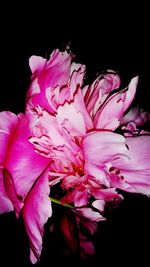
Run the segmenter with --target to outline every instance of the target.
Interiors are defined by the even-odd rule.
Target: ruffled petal
[[[71,135],[76,136],[80,136],[85,135],[86,132],[84,119],[81,113],[76,110],[75,105],[74,103],[69,103],[71,104],[65,103],[64,105],[59,107],[57,113],[56,117],[59,125],[64,125],[66,129],[70,132]]]
[[[65,52],[61,52],[57,49],[55,50],[54,50],[50,56],[50,59],[47,61],[44,59],[38,57],[38,60],[37,59],[35,56],[30,59],[30,65],[32,68],[33,71],[33,64],[34,66],[34,71],[35,69],[38,73],[38,82],[41,89],[42,90],[44,90],[49,87],[54,87],[57,85],[59,85],[66,84],[68,80],[70,72],[70,66],[72,58],[71,54],[69,54],[66,50]],[[37,62],[37,60],[38,61],[38,65]],[[41,67],[42,65],[42,69]]]
[[[52,53],[49,60],[48,61],[42,57],[32,56],[29,61],[32,73],[33,73],[31,79],[31,84],[27,93],[26,97],[27,105],[27,109],[28,109],[33,106],[40,105],[46,109],[50,112],[52,112],[52,109],[49,104],[46,95],[46,89],[50,87],[55,88],[58,84],[60,87],[67,84],[68,82],[69,77],[70,73],[70,66],[72,57],[73,56],[66,51],[65,52],[61,52],[57,49],[52,52]],[[28,106],[28,102],[30,99],[30,106]]]

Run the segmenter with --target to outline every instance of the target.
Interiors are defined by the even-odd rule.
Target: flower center
[[[74,172],[75,176],[80,176],[80,177],[84,176],[84,172],[83,168],[76,165],[76,164],[73,163],[71,164],[73,169],[73,174]]]

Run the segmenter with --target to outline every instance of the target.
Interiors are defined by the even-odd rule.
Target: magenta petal
[[[50,112],[52,112],[52,109],[49,104],[46,95],[46,89],[49,88],[54,88],[57,86],[63,86],[67,84],[69,79],[71,67],[71,63],[72,55],[68,53],[66,52],[68,51],[62,52],[61,52],[57,49],[55,50],[54,50],[50,57],[48,61],[44,58],[35,56],[32,56],[29,61],[30,66],[32,71],[31,84],[28,91],[26,96],[27,102],[27,108],[30,109],[30,106],[28,106],[28,102],[30,99],[30,105],[33,106],[39,105],[43,107],[49,111]]]
[[[16,216],[18,219],[20,212],[21,208],[22,210],[23,204],[22,199],[19,199],[18,195],[17,195],[15,187],[14,182],[11,175],[8,170],[4,169],[3,171],[4,181],[5,189],[9,197],[9,198],[13,204],[13,205],[15,209]]]
[[[9,170],[10,175],[11,174],[15,186],[16,194],[22,197],[20,198],[24,198],[32,186],[37,177],[40,176],[43,170],[48,164],[49,160],[35,152],[34,149],[33,145],[28,140],[31,135],[31,133],[29,130],[29,122],[26,116],[22,115],[20,115],[18,125],[14,133],[11,137],[11,139],[9,145],[9,150],[6,158],[4,164],[5,169]]]
[[[11,201],[10,200],[7,193],[6,192],[3,180],[4,179],[2,169],[1,167],[0,172],[0,214],[7,212],[13,211],[14,209],[14,208]]]
[[[47,64],[43,70],[43,72],[38,76],[38,80],[40,87],[42,90],[47,88],[50,87],[54,87],[57,85],[63,85],[67,83],[69,77],[70,71],[70,65],[72,57],[67,51],[63,52],[61,52],[57,49],[53,51]]]
[[[12,211],[14,208],[11,201],[10,200],[9,196],[6,191],[5,184],[4,185],[5,178],[3,175],[3,165],[7,155],[10,149],[10,141],[14,133],[14,131],[18,123],[18,117],[14,114],[8,111],[3,111],[5,112],[0,112],[0,213]]]
[[[41,90],[43,90],[49,87],[54,87],[58,85],[66,84],[68,80],[70,72],[70,65],[72,57],[67,51],[63,52],[61,52],[57,49],[55,50],[54,50],[50,56],[49,62],[48,60],[47,62],[44,58],[38,57],[31,57],[30,61],[30,65],[32,69],[32,71],[37,71],[38,81]]]
[[[8,111],[2,111],[4,112],[0,112],[0,164],[3,164],[4,161],[8,150],[10,149],[9,146],[10,139],[16,126],[18,122],[18,117],[14,114]]]
[[[48,180],[48,170],[46,170],[42,175],[36,182],[26,198],[23,210],[23,217],[25,226],[28,236],[30,244],[30,258],[32,263],[36,263],[36,262],[39,258],[41,254],[42,248],[42,239],[44,231],[44,224],[45,224],[52,213],[51,207],[51,203],[49,197],[50,190]]]

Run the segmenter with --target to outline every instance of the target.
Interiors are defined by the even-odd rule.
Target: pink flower
[[[61,186],[67,194],[62,198],[62,201],[73,202],[75,206],[80,206],[87,205],[91,195],[93,196],[96,187],[100,192],[104,187],[113,188],[112,176],[122,181],[122,176],[115,174],[121,170],[116,169],[116,164],[118,157],[121,163],[126,166],[130,158],[130,147],[128,151],[126,146],[127,140],[122,136],[112,132],[118,127],[127,109],[133,100],[136,90],[137,78],[132,79],[128,87],[120,91],[113,90],[120,86],[120,80],[118,75],[112,71],[100,76],[91,86],[87,86],[82,89],[82,85],[84,70],[84,66],[72,64],[68,53],[62,53],[57,50],[51,56],[50,60],[41,68],[40,62],[46,62],[33,56],[30,61],[31,66],[36,66],[33,70],[33,74],[38,83],[38,92],[36,91],[33,97],[31,92],[29,101],[27,104],[27,111],[31,116],[35,116],[33,128],[33,136],[30,140],[34,145],[37,152],[51,159],[50,170],[50,184],[53,185],[59,182]],[[54,67],[60,78],[57,85],[52,83],[50,77]],[[37,98],[42,94],[44,101],[41,105]],[[29,92],[35,91],[32,83]],[[39,82],[43,76],[43,83]],[[47,109],[47,104],[42,104],[46,102],[49,104]],[[115,168],[116,173],[111,172]],[[64,68],[67,71],[63,72]]]
[[[117,73],[110,71],[98,77],[91,85],[83,86],[85,66],[72,62],[72,55],[65,51],[54,50],[48,61],[44,58],[33,56],[29,59],[32,73],[31,82],[26,99],[26,112],[17,116],[7,112],[0,113],[0,140],[3,149],[0,155],[1,164],[0,181],[1,192],[0,201],[0,212],[8,212],[14,208],[17,216],[22,212],[26,230],[29,236],[31,261],[35,263],[40,256],[42,248],[42,240],[44,225],[51,214],[51,205],[49,197],[57,200],[58,204],[67,205],[74,208],[79,217],[94,223],[105,219],[103,215],[106,203],[118,203],[123,197],[117,192],[118,188],[126,191],[150,194],[150,135],[144,135],[136,136],[135,131],[131,129],[131,137],[127,137],[122,126],[129,128],[128,122],[134,118],[135,124],[141,126],[147,115],[141,118],[136,112],[125,115],[135,95],[138,78],[134,77],[125,89],[120,90],[120,79]],[[80,246],[87,252],[92,253],[94,247],[80,231]],[[68,237],[68,232],[66,228],[64,233],[68,242],[72,242]],[[122,134],[115,132],[118,127],[122,127]],[[76,219],[77,227],[81,219]]]
[[[60,70],[59,66],[63,65],[62,69],[64,69],[65,63],[68,71],[67,81],[63,84],[64,76],[66,79],[66,71],[57,85],[52,86],[49,78],[46,86],[38,85],[40,89],[36,96],[38,97],[42,92],[44,99],[48,102],[51,109],[47,109],[47,105],[41,105],[37,98],[31,97],[29,103],[27,103],[27,112],[32,116],[36,116],[36,123],[32,125],[34,134],[30,141],[34,145],[37,152],[51,159],[50,170],[50,182],[51,186],[58,182],[65,192],[62,201],[71,202],[77,207],[88,205],[91,196],[95,194],[97,198],[101,191],[106,187],[111,191],[115,187],[134,192],[133,185],[126,180],[127,173],[123,175],[121,173],[122,169],[130,168],[132,153],[131,145],[133,141],[128,141],[123,136],[113,132],[120,124],[125,113],[132,101],[136,93],[137,77],[132,79],[128,87],[122,90],[116,90],[120,85],[120,80],[118,75],[112,71],[98,77],[91,86],[87,86],[82,89],[82,84],[84,71],[84,67],[80,65],[74,65],[68,55],[57,51],[55,61],[52,56],[48,62],[49,66],[42,70],[36,70],[34,74],[38,81],[48,67],[50,76],[51,64],[56,67],[55,72],[58,68],[58,74]],[[147,194],[149,191],[148,184],[141,191]],[[142,151],[142,142],[146,143],[144,139],[138,139]],[[136,182],[131,173],[131,181]],[[35,58],[32,58],[31,61],[33,66]],[[39,64],[36,57],[36,66]],[[61,59],[58,66],[58,59]],[[137,147],[134,148],[136,154]],[[142,160],[147,160],[141,156]],[[129,149],[126,147],[128,143]],[[136,165],[134,170],[136,173]],[[39,104],[40,106],[40,114],[39,111]],[[67,64],[65,61],[67,57]],[[105,193],[103,197],[105,200]],[[115,192],[115,198],[117,197]]]

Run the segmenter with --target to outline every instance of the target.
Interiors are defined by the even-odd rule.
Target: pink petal
[[[33,73],[37,71],[41,71],[45,66],[47,61],[46,59],[39,56],[36,56],[34,55],[30,57],[29,61],[29,65],[32,72]]]
[[[30,66],[33,73],[32,75],[31,84],[27,93],[26,99],[27,101],[27,106],[29,109],[28,104],[29,99],[32,104],[29,105],[33,106],[36,105],[40,105],[46,109],[50,112],[52,112],[52,108],[49,105],[46,95],[46,89],[50,87],[56,87],[57,85],[62,86],[62,85],[66,85],[68,81],[70,73],[70,66],[72,57],[67,51],[63,52],[61,52],[57,49],[55,50],[54,50],[50,57],[51,58],[47,61],[46,59],[40,57],[32,56],[29,61]]]
[[[25,197],[28,192],[31,188],[36,179],[40,176],[43,171],[44,168],[48,165],[49,161],[48,159],[40,155],[34,151],[34,147],[28,140],[31,135],[31,133],[29,129],[29,122],[27,117],[23,115],[20,115],[19,118],[18,126],[16,128],[14,133],[11,137],[11,139],[9,143],[9,149],[4,163],[4,167],[8,170],[12,177],[15,188],[17,195],[22,197],[23,198]]]
[[[110,71],[113,73],[107,73],[103,75],[100,75],[93,83],[90,87],[87,87],[83,88],[83,94],[85,101],[86,106],[88,111],[91,116],[94,116],[97,111],[104,102],[107,97],[109,93],[115,89],[119,88],[120,84],[120,79],[116,72]]]
[[[91,208],[82,208],[78,209],[75,209],[80,212],[81,215],[88,219],[92,221],[99,222],[97,221],[105,220],[105,218],[98,212],[93,211]]]
[[[6,192],[5,188],[4,183],[3,171],[1,167],[0,172],[0,214],[7,212],[13,211],[14,209],[14,208],[11,201],[10,200],[7,193]]]
[[[71,135],[76,136],[76,135],[79,136],[85,135],[86,131],[85,128],[85,124],[84,119],[81,113],[76,110],[74,103],[69,103],[71,104],[65,103],[64,105],[59,107],[57,113],[56,117],[59,125],[63,125],[64,124],[66,128],[70,133]]]
[[[122,200],[122,196],[119,194],[118,193],[115,188],[107,188],[105,189],[91,189],[91,194],[97,199],[101,201],[103,200],[108,201],[118,201]],[[97,206],[100,205],[100,202],[95,202]]]
[[[103,185],[107,187],[110,187],[110,182],[107,177],[106,173],[104,169],[101,165],[97,166],[99,165],[91,163],[88,161],[86,161],[84,165],[84,169],[85,173],[95,178],[95,179],[94,183],[95,182],[99,185]],[[93,179],[92,182],[93,184]],[[91,180],[90,183],[91,185]]]
[[[107,129],[115,130],[119,125],[120,124],[120,120],[131,103],[134,97],[136,92],[136,88],[138,80],[138,77],[136,77],[132,79],[130,83],[127,91],[123,90],[114,94],[108,98],[108,99],[102,107],[97,113],[95,116],[94,120],[94,124],[96,128],[100,128]]]
[[[105,202],[102,198],[101,200],[95,200],[92,204],[93,207],[97,209],[101,212],[103,212],[105,207]]]
[[[85,123],[86,130],[89,130],[93,128],[93,122],[88,112],[87,111],[87,110],[84,100],[82,93],[81,87],[80,89],[79,87],[74,97],[74,102],[76,110],[81,113],[84,119],[84,123]]]
[[[78,191],[78,189],[75,193],[74,198],[74,204],[77,208],[78,207],[82,206],[87,205],[88,192],[85,188],[81,191]]]
[[[120,169],[121,169],[121,174],[124,178],[124,183],[120,184],[120,188],[130,192],[131,191],[137,192],[149,195],[150,193],[150,136],[139,136],[137,137],[127,138],[127,144],[129,148],[129,152],[130,160],[128,161],[119,161],[119,160],[115,162],[115,166]],[[126,188],[126,183],[129,184],[129,188]],[[134,189],[131,190],[130,187]],[[124,189],[124,185],[125,183],[125,187]]]
[[[86,135],[83,140],[82,145],[84,156],[85,161],[84,168],[85,173],[94,176],[104,184],[107,186],[109,185],[109,181],[108,181],[106,173],[104,172],[105,168],[107,162],[111,162],[112,161],[116,158],[123,158],[128,156],[128,152],[127,148],[125,145],[126,141],[124,137],[118,134],[108,131],[98,131],[96,132],[92,132]]]
[[[23,210],[23,217],[25,226],[28,236],[30,244],[30,258],[32,263],[36,263],[36,262],[39,258],[41,254],[42,248],[42,239],[44,231],[44,224],[45,224],[52,213],[51,207],[51,203],[49,197],[50,190],[48,180],[48,170],[46,170],[36,182],[25,200],[25,202]]]
[[[43,68],[41,70],[41,61],[40,64],[35,64],[38,65],[38,70],[37,68],[35,69],[39,71],[38,72],[38,82],[41,89],[42,90],[51,86],[52,87],[54,87],[59,84],[66,84],[68,80],[70,72],[70,65],[72,57],[67,51],[63,52],[61,52],[58,49],[54,50],[50,56],[50,58],[46,63],[45,59],[41,59],[43,60],[42,63]],[[35,58],[34,56],[34,60],[35,62]],[[33,62],[33,57],[32,60]],[[43,63],[44,61],[44,65]],[[39,67],[40,65],[40,69]]]

